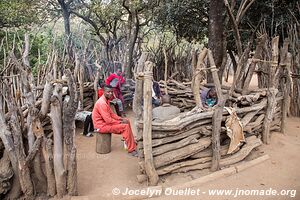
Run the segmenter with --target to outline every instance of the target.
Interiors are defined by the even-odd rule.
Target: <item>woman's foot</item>
[[[87,133],[85,136],[88,137],[93,137],[93,136],[92,132]]]
[[[129,153],[131,156],[138,157],[138,152],[135,150]]]

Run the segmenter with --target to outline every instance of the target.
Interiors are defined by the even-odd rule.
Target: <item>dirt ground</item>
[[[300,118],[288,118],[286,135],[275,132],[271,134],[271,144],[261,146],[255,154],[258,155],[268,154],[271,158],[269,160],[246,170],[231,176],[200,185],[192,189],[198,189],[206,193],[200,196],[182,195],[160,196],[154,199],[160,199],[165,200],[170,199],[174,200],[179,199],[223,200],[236,199],[254,200],[267,199],[276,199],[280,200],[291,199],[300,200],[300,172],[299,168],[300,164]],[[112,151],[108,154],[103,155],[95,153],[95,144],[96,140],[95,136],[90,138],[84,137],[78,133],[83,130],[77,129],[76,141],[78,153],[78,184],[79,196],[71,199],[97,200],[108,199],[135,199],[135,196],[113,195],[112,190],[117,187],[122,193],[128,188],[132,190],[146,188],[146,183],[138,184],[136,177],[139,171],[138,164],[138,159],[129,155],[123,148],[123,144],[119,135],[113,135],[112,140]],[[232,196],[212,196],[208,195],[209,190],[219,189],[236,191],[237,190],[270,190],[270,188],[278,191],[283,190],[296,190],[296,194],[284,196],[239,196],[235,198]],[[190,181],[210,173],[208,169],[200,171],[196,171],[184,174],[175,174],[170,176],[164,177],[159,184],[165,187],[176,185]],[[250,86],[252,88],[257,87],[257,79],[255,77]],[[133,115],[132,111],[126,111],[133,125]],[[135,134],[137,130],[133,130]]]
[[[299,194],[300,190],[300,172],[299,168],[300,164],[300,118],[289,118],[287,124],[287,134],[283,135],[280,133],[272,133],[270,145],[264,145],[259,148],[259,153],[269,155],[271,159],[265,162],[237,174],[199,186],[196,188],[205,191],[211,189],[230,189],[234,190],[238,189],[257,189],[261,190],[270,188],[279,190],[286,189],[292,190],[296,189]],[[138,175],[138,159],[127,154],[122,145],[121,136],[117,135],[113,135],[112,140],[112,152],[108,154],[97,154],[95,151],[95,137],[88,138],[79,134],[80,128],[76,137],[76,141],[78,152],[78,184],[79,196],[73,199],[121,199],[125,196],[112,196],[112,189],[117,188],[124,192],[126,188],[133,189],[138,189],[145,188],[146,184],[139,184],[136,179],[136,175]],[[164,183],[159,183],[165,186],[171,186],[190,181],[208,173],[208,170],[200,172],[195,171],[187,174],[177,174],[164,178]],[[260,198],[256,196],[242,196],[236,199],[296,199],[300,199],[300,194],[293,198],[285,196],[264,196]],[[231,199],[226,197],[202,195],[200,199]],[[195,196],[172,196],[173,199],[195,199]],[[158,199],[170,199],[171,196],[162,196]],[[132,116],[131,112],[128,116]]]

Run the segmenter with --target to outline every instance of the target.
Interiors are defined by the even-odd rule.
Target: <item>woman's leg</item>
[[[90,136],[89,132],[93,132],[94,129],[93,124],[92,117],[91,115],[87,115],[87,116],[84,122],[84,128],[83,135],[88,136]]]
[[[90,115],[89,118],[90,121],[89,132],[93,132],[94,130],[93,122],[92,117],[92,115]]]
[[[118,107],[119,111],[122,112],[124,111],[123,104],[121,100],[120,99],[116,99],[116,100]]]

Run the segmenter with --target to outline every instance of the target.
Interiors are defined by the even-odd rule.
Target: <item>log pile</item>
[[[178,116],[170,120],[161,122],[152,121],[152,134],[153,162],[158,175],[163,175],[172,173],[185,172],[192,170],[210,168],[212,163],[212,118],[214,111],[210,110],[201,112],[192,110],[192,111],[182,113]],[[267,88],[254,91],[250,91],[246,96],[236,92],[234,97],[229,98],[226,103],[226,107],[230,105],[235,108],[237,114],[243,127],[243,132],[247,142],[231,154],[227,154],[229,147],[230,139],[227,135],[225,124],[226,119],[230,116],[227,110],[223,109],[223,114],[220,139],[221,146],[220,151],[221,156],[220,163],[220,167],[225,167],[243,160],[252,150],[262,144],[261,140],[263,129],[263,124],[265,119],[267,107]],[[182,108],[186,109],[189,107],[184,107],[183,99],[191,99],[192,93],[188,86],[181,83],[179,84],[171,80],[167,86],[169,95],[173,95],[173,100],[183,106]],[[277,93],[276,98],[276,104],[271,125],[271,131],[280,130],[281,117],[282,93]],[[144,162],[140,160],[140,171],[145,174],[144,167]],[[137,127],[142,129],[144,123],[140,122]],[[189,106],[193,106],[195,102],[191,102]],[[139,142],[142,142],[143,138],[138,138]],[[141,146],[139,151],[144,152]]]
[[[164,82],[165,81],[160,81],[159,83],[161,90],[161,91],[165,91],[165,87],[167,90],[167,92],[169,96],[170,96],[172,100],[172,104],[176,105],[177,107],[181,109],[181,111],[188,110],[189,110],[194,107],[195,107],[196,103],[194,99],[193,90],[192,92],[191,86],[191,82],[186,82],[180,83],[176,81],[171,79],[172,80],[168,80],[166,86]]]
[[[90,82],[85,82],[83,85],[83,110],[88,111],[92,111],[94,104],[94,99],[93,101],[94,95],[94,83]],[[125,107],[131,105],[133,100],[133,96],[134,92],[135,84],[133,80],[127,80],[125,84],[123,85],[121,89],[122,91],[125,103]]]
[[[279,53],[279,37],[274,37],[271,42],[272,49],[268,42],[268,38],[264,36],[259,39],[255,54],[250,64],[247,64],[255,35],[254,31],[244,52],[239,44],[238,60],[235,60],[236,67],[231,87],[221,86],[219,74],[222,69],[217,69],[211,50],[203,48],[198,57],[194,55],[192,60],[193,72],[192,81],[180,83],[171,77],[168,81],[165,74],[165,80],[159,82],[162,93],[170,95],[174,106],[180,107],[181,113],[177,117],[164,121],[152,121],[151,126],[149,120],[152,116],[151,112],[144,110],[144,119],[137,117],[137,130],[142,131],[144,136],[138,136],[138,148],[140,152],[139,160],[141,175],[137,177],[140,181],[147,179],[151,182],[153,175],[161,175],[209,168],[214,171],[243,160],[255,148],[263,143],[270,144],[270,132],[276,130],[284,131],[284,125],[288,114],[290,89],[296,76],[291,76],[291,57],[288,52],[288,44],[285,40],[283,47]],[[218,97],[217,104],[212,108],[207,109],[202,105],[200,91],[213,85],[204,85],[205,76],[210,71],[213,80],[206,80],[212,82]],[[249,87],[254,71],[258,64],[258,69],[266,69],[263,74],[258,74],[258,83],[259,89],[250,91]],[[138,96],[144,92],[139,86],[143,82],[137,81],[135,96]],[[152,75],[136,71],[135,76],[141,78]],[[145,61],[139,59],[138,66],[144,66]],[[154,166],[155,170],[149,173],[149,166]],[[140,110],[134,109],[135,114],[139,116]],[[207,55],[208,62],[204,62]],[[152,132],[149,138],[150,129]]]
[[[94,103],[94,99],[93,101],[94,95],[94,84],[91,82],[85,82],[83,85],[83,110],[90,111],[92,111]]]

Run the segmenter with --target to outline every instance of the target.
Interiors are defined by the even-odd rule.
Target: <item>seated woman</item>
[[[216,105],[218,100],[216,91],[214,87],[210,88],[201,90],[200,95],[202,103],[205,108],[209,108],[214,106],[215,105]]]

